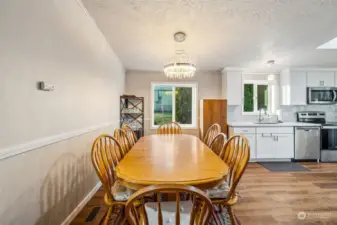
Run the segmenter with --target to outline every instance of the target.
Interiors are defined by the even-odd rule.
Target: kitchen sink
[[[256,122],[253,124],[278,124],[281,122],[271,122],[273,121],[269,122],[266,121],[266,122],[261,121],[263,122]]]

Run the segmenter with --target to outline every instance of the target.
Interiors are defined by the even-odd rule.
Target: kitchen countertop
[[[228,124],[226,125],[233,127],[306,127],[321,126],[321,124],[310,123],[292,122],[286,122],[274,124],[257,124],[253,122],[228,122]]]

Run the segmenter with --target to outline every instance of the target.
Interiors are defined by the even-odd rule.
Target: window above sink
[[[268,104],[269,95],[268,81],[262,80],[245,80],[243,83],[243,100],[242,113],[245,115],[255,115],[259,114],[259,110],[263,108],[268,110],[270,108]]]

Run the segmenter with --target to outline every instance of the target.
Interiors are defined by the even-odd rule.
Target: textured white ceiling
[[[161,70],[164,63],[173,56],[176,48],[183,48],[197,64],[197,69],[206,70],[218,70],[224,67],[243,67],[258,70],[266,67],[265,62],[271,59],[276,59],[275,68],[283,68],[288,66],[301,67],[310,66],[337,67],[337,50],[315,50],[318,46],[337,36],[337,0],[83,0],[85,6],[99,27],[126,68],[130,70]],[[177,46],[173,39],[173,34],[177,31],[183,31],[187,33],[187,39],[181,46]]]

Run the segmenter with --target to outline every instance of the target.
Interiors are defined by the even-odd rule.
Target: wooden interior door
[[[201,129],[201,134],[204,135],[212,124],[217,123],[221,126],[221,131],[227,135],[228,135],[227,130],[227,100],[223,99],[204,99],[202,103],[202,109],[201,107],[202,112],[200,114],[202,117],[201,122],[202,120]]]

